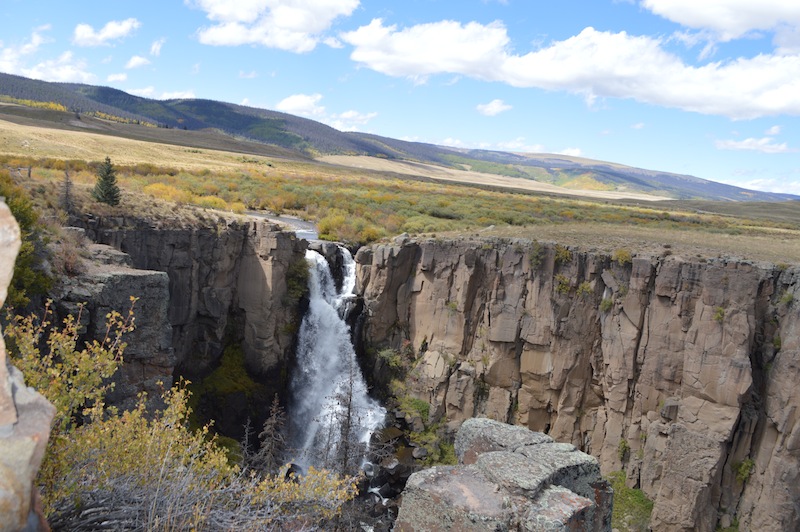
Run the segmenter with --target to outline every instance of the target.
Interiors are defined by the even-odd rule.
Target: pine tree
[[[92,193],[93,198],[98,201],[114,206],[120,204],[120,190],[116,182],[116,171],[109,157],[106,157],[105,161],[100,166],[97,173],[97,181]]]

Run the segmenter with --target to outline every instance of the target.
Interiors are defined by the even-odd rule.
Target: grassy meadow
[[[241,214],[248,210],[268,210],[278,214],[291,214],[317,222],[321,238],[361,245],[401,233],[434,235],[483,234],[507,237],[551,239],[586,247],[660,248],[665,245],[672,253],[687,245],[693,254],[713,255],[720,253],[786,263],[800,262],[800,203],[780,205],[781,216],[770,216],[774,210],[761,205],[733,204],[661,202],[643,202],[548,194],[473,183],[467,184],[304,160],[141,141],[117,136],[25,126],[0,120],[0,166],[9,169],[17,182],[30,191],[38,207],[58,218],[66,169],[74,183],[76,208],[98,214],[134,214],[185,223],[217,210]],[[114,161],[123,193],[122,205],[114,208],[92,202],[89,192],[95,181],[95,168],[107,154]]]

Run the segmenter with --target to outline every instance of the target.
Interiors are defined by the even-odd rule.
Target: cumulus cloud
[[[717,149],[726,150],[749,151],[755,151],[770,154],[786,153],[796,151],[788,147],[787,143],[776,143],[772,137],[765,137],[761,138],[747,138],[743,140],[718,140],[714,143]]]
[[[124,67],[127,69],[132,69],[141,67],[150,64],[150,60],[146,58],[141,56],[136,55],[131,57]]]
[[[183,91],[163,92],[159,99],[169,100],[170,99],[191,99],[195,98],[195,93],[191,89],[187,91]]]
[[[529,144],[524,137],[519,137],[511,141],[497,143],[494,147],[490,144],[483,146],[486,149],[497,149],[503,151],[533,153],[540,153],[545,152],[545,146],[541,144]]]
[[[774,125],[765,131],[765,135],[771,136],[775,136],[780,134],[781,130],[781,126],[777,125]]]
[[[638,123],[633,124],[630,126],[632,129],[639,130],[643,129],[645,126],[646,125],[642,122],[638,122]]]
[[[314,94],[295,94],[287,97],[277,103],[276,110],[291,114],[309,117],[317,117],[325,114],[325,107],[317,104],[322,98],[322,94],[316,93]]]
[[[486,116],[495,116],[501,113],[512,109],[512,106],[505,103],[502,99],[495,99],[485,104],[480,104],[476,106],[478,112]]]
[[[68,51],[61,54],[57,59],[44,61],[28,68],[22,67],[19,72],[24,76],[36,79],[57,82],[67,82],[92,83],[96,79],[94,75],[86,70],[87,66],[85,61],[75,58],[71,52]]]
[[[355,131],[360,129],[377,116],[376,112],[364,113],[354,110],[348,110],[341,113],[327,113],[325,106],[319,104],[323,97],[319,92],[312,94],[295,94],[287,97],[276,104],[275,109],[287,113],[307,117],[321,122],[341,131]]]
[[[729,41],[758,30],[773,30],[783,26],[800,27],[800,4],[794,0],[760,0],[756,2],[745,0],[642,0],[642,6],[660,16],[687,27],[714,31],[720,41]]]
[[[555,153],[568,156],[579,157],[582,155],[582,150],[579,148],[567,148],[560,151],[558,151]]]
[[[107,82],[123,82],[127,80],[127,74],[125,73],[121,73],[117,74],[110,74],[107,78]]]
[[[0,42],[0,71],[8,73],[17,74],[21,73],[22,63],[25,56],[31,55],[38,51],[39,47],[43,44],[51,41],[41,33],[50,29],[49,24],[35,29],[28,40],[19,45],[14,45],[3,47]]]
[[[363,113],[353,110],[349,110],[339,114],[334,114],[324,119],[323,121],[332,127],[341,131],[357,131],[373,119],[379,115],[375,112]]]
[[[308,52],[314,49],[321,40],[326,39],[324,35],[338,17],[349,16],[360,5],[358,0],[184,0],[188,3],[204,11],[213,25],[198,29],[198,38],[203,44],[222,46],[233,46],[247,44],[255,44],[299,53]],[[335,41],[328,40],[329,45]]]
[[[131,89],[126,92],[138,96],[149,98],[153,97],[155,93],[155,89],[152,85],[144,88],[138,89]]]
[[[152,42],[150,50],[150,55],[155,57],[160,56],[161,50],[166,41],[166,38],[162,38]]]
[[[108,45],[112,41],[121,39],[128,36],[141,26],[140,22],[134,18],[129,18],[122,21],[110,21],[97,32],[90,24],[78,24],[75,29],[72,42],[76,45],[86,47]]]
[[[258,75],[256,71],[245,72],[240,70],[239,73],[239,78],[242,79],[255,79]]]
[[[419,82],[434,74],[458,74],[481,80],[502,82],[517,87],[567,91],[582,96],[589,104],[606,97],[630,99],[645,103],[737,119],[745,119],[778,114],[800,114],[800,55],[766,54],[697,66],[686,64],[680,57],[665,50],[663,39],[646,36],[635,36],[622,32],[609,32],[586,28],[577,35],[522,55],[512,53],[506,29],[500,21],[485,25],[473,22],[466,24],[450,21],[422,24],[403,29],[385,25],[381,19],[374,19],[367,25],[341,35],[343,41],[353,46],[351,59],[378,72]]]

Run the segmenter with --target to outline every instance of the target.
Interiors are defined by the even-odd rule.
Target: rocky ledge
[[[501,530],[538,531],[550,530],[601,531],[611,530],[612,489],[602,478],[598,461],[569,444],[557,443],[545,434],[483,418],[473,418],[465,421],[457,433],[455,445],[460,465],[435,467],[414,473],[408,481],[395,527],[395,531],[444,530],[474,531]]]

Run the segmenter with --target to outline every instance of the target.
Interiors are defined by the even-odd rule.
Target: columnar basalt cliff
[[[88,231],[87,236],[93,241],[111,246],[130,255],[134,268],[166,272],[169,279],[168,321],[172,329],[172,340],[178,372],[191,376],[204,373],[218,361],[225,346],[232,343],[241,343],[249,371],[267,378],[278,379],[290,357],[294,335],[298,322],[296,299],[290,302],[291,266],[304,260],[305,242],[265,221],[228,220],[221,218],[212,224],[181,227],[166,224],[162,227],[141,219],[88,216],[72,222]]]
[[[0,531],[37,530],[46,526],[40,512],[36,512],[37,494],[34,483],[49,438],[50,424],[56,410],[47,400],[34,390],[25,386],[22,374],[8,362],[3,338],[0,333]],[[14,263],[20,244],[19,228],[5,203],[0,200],[0,307],[4,303],[12,276]]]
[[[453,432],[465,419],[478,415],[523,425],[598,457],[603,472],[625,469],[629,485],[641,487],[655,502],[652,521],[653,530],[709,530],[737,519],[744,530],[787,530],[800,528],[800,395],[795,385],[800,379],[800,269],[719,258],[705,260],[668,255],[631,257],[624,251],[611,256],[528,241],[464,239],[415,241],[400,237],[391,244],[362,249],[357,255],[359,290],[365,305],[364,345],[375,349],[412,345],[418,359],[406,382],[410,393],[431,403],[431,421],[446,421]],[[375,360],[375,379],[381,379],[381,361]]]

